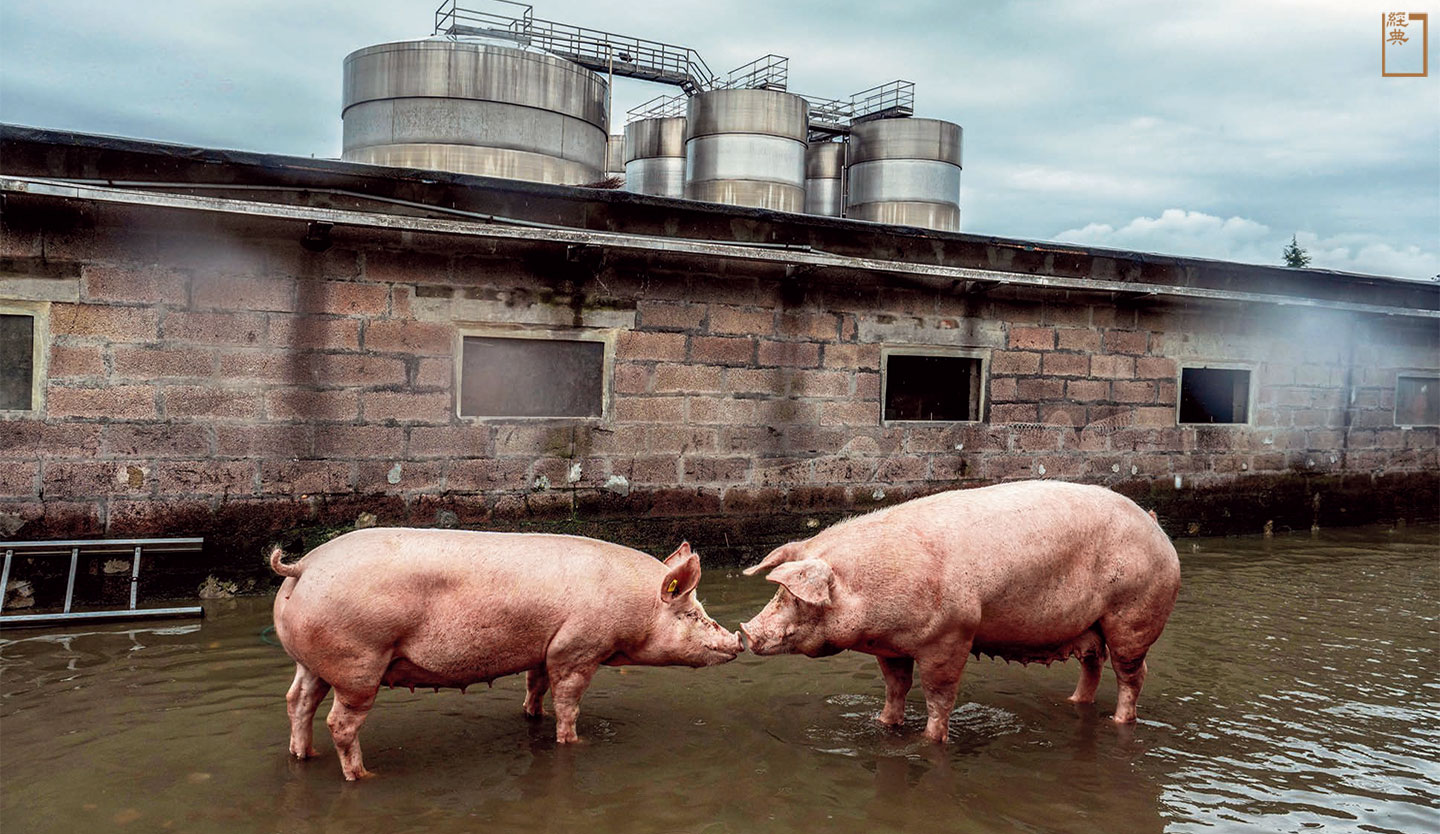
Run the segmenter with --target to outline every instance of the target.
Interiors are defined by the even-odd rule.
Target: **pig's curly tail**
[[[273,571],[280,575],[290,577],[299,577],[302,572],[302,563],[298,562],[291,564],[286,564],[281,561],[285,554],[282,549],[277,545],[272,550],[269,559],[270,565]]]

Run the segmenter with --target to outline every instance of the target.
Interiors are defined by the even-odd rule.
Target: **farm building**
[[[659,552],[686,537],[712,562],[737,563],[836,518],[933,491],[1016,479],[1057,478],[1106,484],[1155,509],[1171,534],[1246,532],[1435,516],[1440,503],[1440,288],[1422,282],[1091,249],[702,203],[606,190],[162,144],[7,126],[0,133],[0,538],[202,536],[216,569],[258,572],[263,545],[374,515],[380,524],[560,530],[608,537]]]

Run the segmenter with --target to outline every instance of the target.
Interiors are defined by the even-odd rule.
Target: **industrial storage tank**
[[[608,136],[605,168],[604,172],[607,177],[614,177],[623,179],[625,170],[624,145],[625,138],[623,134],[612,134]]]
[[[423,40],[382,44],[354,51],[344,60],[343,121],[343,158],[348,161],[449,171],[550,183],[583,184],[601,180],[607,142],[607,88],[604,78],[567,60],[540,52],[482,42]]]
[[[962,127],[951,122],[918,118],[876,119],[854,125],[849,138],[847,177],[848,192],[846,214],[849,218],[951,231],[959,230]]]
[[[690,199],[792,212],[805,210],[805,152],[809,121],[809,105],[802,97],[781,91],[756,89],[721,89],[696,94],[688,102],[685,154],[686,160],[684,196]]]
[[[685,141],[686,119],[681,117],[639,119],[625,126],[625,165],[626,189],[636,193],[680,198],[684,197],[685,171]]]
[[[845,146],[843,142],[830,141],[812,144],[807,149],[805,159],[805,214],[840,217],[843,213],[844,205],[843,179],[845,152]]]

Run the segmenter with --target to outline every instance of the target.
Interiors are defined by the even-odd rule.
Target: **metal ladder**
[[[204,609],[199,606],[141,609],[137,608],[137,595],[142,551],[152,554],[200,552],[204,538],[159,538],[154,539],[134,539],[0,542],[0,548],[4,553],[3,567],[0,571],[0,612],[4,609],[4,594],[9,582],[15,557],[45,557],[70,555],[70,567],[62,613],[0,616],[0,628],[11,627],[37,626],[66,621],[131,619],[139,618],[201,616]],[[74,587],[81,556],[131,555],[129,606],[123,609],[73,611]]]

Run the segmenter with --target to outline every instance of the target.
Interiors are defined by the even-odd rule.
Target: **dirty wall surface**
[[[1003,287],[968,293],[921,280],[807,273],[719,258],[701,262],[611,253],[576,258],[574,250],[511,242],[336,228],[322,253],[300,247],[303,223],[68,201],[8,200],[4,217],[0,301],[34,309],[52,341],[41,372],[42,407],[0,421],[0,538],[205,535],[213,565],[238,573],[259,571],[261,547],[273,540],[299,549],[371,512],[379,523],[560,530],[610,537],[658,552],[687,537],[713,561],[740,562],[838,517],[937,490],[1041,476],[1104,483],[1156,508],[1171,533],[1201,534],[1434,516],[1437,505],[1437,428],[1395,425],[1396,373],[1436,370],[1438,334],[1429,322],[1300,308],[1135,299]],[[588,332],[608,341],[603,417],[551,420],[459,417],[457,364],[465,336],[511,331]],[[886,350],[958,348],[984,362],[979,421],[929,424],[882,421],[882,367]],[[1247,368],[1253,379],[1248,423],[1222,427],[1176,423],[1179,369],[1199,364]]]

